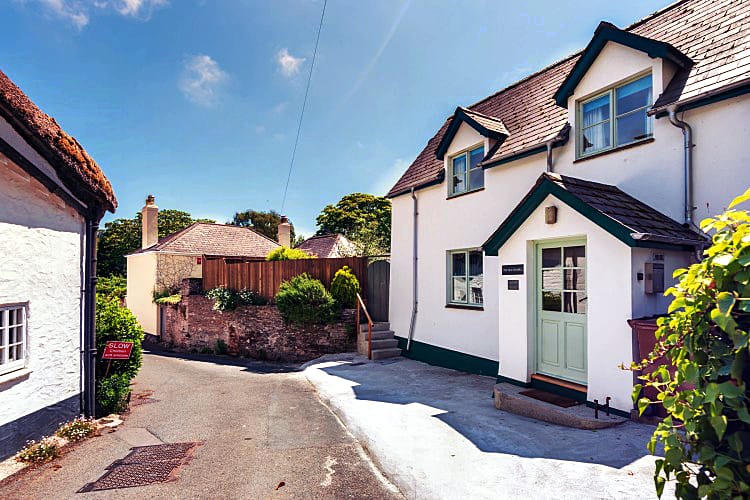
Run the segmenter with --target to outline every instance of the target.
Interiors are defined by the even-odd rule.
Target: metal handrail
[[[358,292],[356,295],[357,299],[356,318],[356,322],[357,334],[361,333],[361,327],[360,323],[361,315],[361,311],[363,311],[367,320],[368,326],[368,359],[372,359],[372,336],[373,322],[362,298]]]

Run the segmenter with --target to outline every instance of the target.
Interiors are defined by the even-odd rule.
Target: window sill
[[[628,149],[634,147],[654,142],[654,136],[634,142],[630,143],[610,149],[605,150],[578,158],[573,161],[574,164],[603,156],[609,154],[617,152]]]
[[[484,190],[485,189],[483,186],[482,188],[472,189],[474,190],[466,191],[461,193],[453,194],[448,195],[446,199],[451,199],[461,197],[470,194],[479,192]]]
[[[8,388],[17,383],[27,379],[33,371],[27,368],[20,368],[13,371],[0,375],[0,390],[4,390]]]
[[[448,303],[450,304],[446,304],[445,308],[454,309],[472,310],[477,311],[484,311],[484,307],[482,306],[476,305],[460,304]]]

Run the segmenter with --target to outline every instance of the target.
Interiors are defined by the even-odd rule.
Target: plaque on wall
[[[502,265],[501,271],[502,275],[524,275],[524,264],[512,264],[510,265]]]

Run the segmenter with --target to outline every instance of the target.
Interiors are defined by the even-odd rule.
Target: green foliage
[[[302,324],[317,324],[331,322],[338,316],[339,312],[334,299],[319,280],[311,278],[308,274],[304,273],[281,283],[279,291],[276,296],[275,301],[280,313],[287,322]]]
[[[157,304],[172,304],[170,305],[179,304],[181,301],[182,296],[180,293],[176,293],[176,294],[160,296],[153,301]]]
[[[361,290],[359,280],[348,266],[344,266],[335,273],[331,283],[331,294],[336,301],[344,308],[352,308],[356,306],[356,296]]]
[[[97,294],[101,294],[105,296],[114,296],[120,299],[125,297],[127,289],[127,284],[125,276],[115,275],[109,276],[99,277],[97,281]]]
[[[278,227],[281,221],[281,216],[278,212],[271,210],[267,212],[252,210],[248,210],[235,213],[233,219],[230,224],[238,226],[249,227],[275,241],[278,241]],[[294,227],[290,220],[291,229],[290,235],[292,242],[296,241]]]
[[[56,432],[57,437],[58,436],[74,442],[79,441],[94,434],[97,429],[97,424],[95,420],[91,418],[80,417],[63,424],[62,424]]]
[[[327,205],[317,217],[318,235],[341,233],[358,246],[363,255],[375,255],[389,253],[390,249],[391,225],[391,203],[387,198],[361,193],[353,193],[345,196],[334,205]]]
[[[97,414],[101,416],[113,413],[121,413],[127,410],[131,391],[130,386],[130,378],[127,373],[111,373],[105,378],[98,378],[96,382],[96,398]],[[113,360],[113,364],[117,362]]]
[[[669,309],[669,316],[659,320],[656,348],[642,364],[632,366],[637,370],[665,354],[671,367],[661,366],[651,373],[641,376],[645,386],[654,387],[668,415],[658,426],[649,444],[652,454],[658,442],[664,445],[665,457],[656,461],[655,482],[657,493],[661,496],[667,480],[676,479],[676,495],[680,498],[747,498],[750,494],[750,419],[748,410],[750,373],[748,342],[750,326],[750,214],[745,210],[730,210],[741,202],[750,199],[750,189],[732,203],[728,212],[700,223],[703,230],[713,233],[712,244],[705,252],[703,261],[673,273],[681,281],[666,292],[674,297]],[[634,388],[634,397],[641,413],[653,402],[640,395],[641,385]]]
[[[298,260],[316,258],[302,250],[281,246],[271,251],[266,257],[266,261],[275,261]]]
[[[97,267],[99,276],[126,275],[126,262],[125,255],[133,252],[141,247],[142,231],[142,213],[138,213],[131,219],[120,218],[104,224],[104,229],[99,232],[97,256]],[[162,238],[187,227],[195,222],[207,222],[214,223],[215,221],[207,219],[193,219],[189,212],[167,209],[158,211],[158,237]]]
[[[235,309],[240,305],[265,305],[268,301],[255,291],[247,289],[237,292],[224,287],[218,287],[208,291],[205,296],[214,301],[213,309],[219,311],[230,311]]]
[[[26,463],[37,464],[46,462],[56,458],[59,454],[59,449],[55,440],[50,437],[44,437],[39,442],[33,441],[28,441],[25,447],[15,455],[15,461]]]
[[[117,298],[99,295],[97,299],[96,320],[96,346],[99,353],[103,353],[107,341],[127,341],[134,342],[130,358],[126,360],[113,360],[110,365],[108,360],[98,359],[96,366],[96,374],[97,378],[96,391],[97,414],[104,414],[124,411],[127,407],[127,402],[130,392],[129,381],[136,376],[142,364],[142,349],[141,344],[144,334],[135,317],[128,308],[121,307]]]
[[[225,341],[221,339],[218,339],[216,344],[216,348],[215,350],[216,354],[221,355],[226,355],[228,351],[228,347]]]
[[[265,297],[261,296],[258,292],[248,289],[242,289],[238,294],[239,303],[243,305],[265,305],[269,302]]]

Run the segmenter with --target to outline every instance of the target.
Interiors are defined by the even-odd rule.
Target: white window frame
[[[448,305],[455,305],[467,307],[480,308],[484,308],[484,281],[482,284],[482,303],[471,302],[470,275],[470,253],[475,252],[481,253],[482,259],[482,277],[484,280],[484,254],[481,248],[468,248],[464,249],[447,250],[447,283],[446,295]],[[453,287],[453,254],[465,254],[465,259],[466,295],[466,301],[458,301],[454,300]]]
[[[485,144],[483,142],[474,145],[450,156],[448,159],[447,171],[449,180],[448,185],[448,197],[459,196],[471,192],[480,190],[484,188],[484,178],[481,186],[477,187],[470,186],[470,174],[471,170],[470,165],[470,161],[471,153],[481,148],[483,151],[483,155],[486,154]],[[454,168],[453,166],[454,160],[462,156],[465,157],[465,163],[466,167],[464,181],[465,190],[454,192]],[[481,169],[483,167],[477,167]]]
[[[649,140],[653,138],[653,117],[647,115],[647,126],[649,133],[644,137],[628,142],[620,144],[617,143],[617,118],[651,107],[653,99],[653,87],[654,83],[652,73],[649,71],[627,79],[610,87],[605,90],[580,100],[576,104],[576,122],[577,126],[576,141],[576,159],[584,158],[629,145]],[[583,106],[588,103],[606,95],[609,97],[609,121],[610,145],[607,147],[588,152],[583,152]],[[645,106],[621,114],[617,114],[615,97],[617,89],[646,77],[651,77],[651,91],[648,102]]]
[[[0,375],[25,368],[27,359],[27,345],[28,325],[27,320],[28,316],[27,311],[27,304],[9,304],[5,305],[0,305],[0,315],[2,315],[2,326],[0,326],[0,361]],[[11,362],[8,361],[9,355],[9,329],[14,326],[22,326],[21,347],[21,358]],[[9,324],[10,310],[18,310],[21,314],[21,323]],[[19,342],[12,344],[15,346]]]

